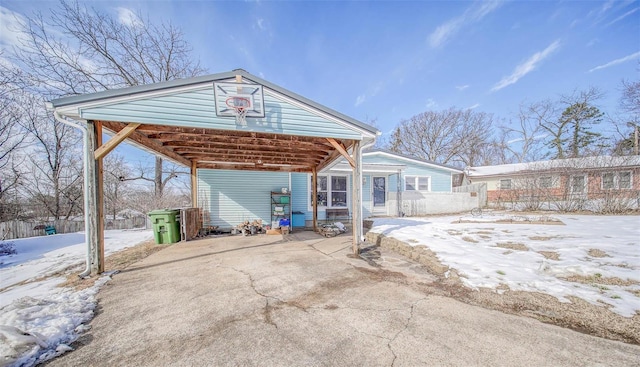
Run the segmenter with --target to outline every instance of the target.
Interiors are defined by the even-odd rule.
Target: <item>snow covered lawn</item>
[[[514,290],[546,293],[555,296],[562,302],[569,302],[566,296],[575,296],[596,305],[608,307],[613,311],[625,317],[630,317],[640,310],[640,216],[628,216],[554,215],[551,219],[558,219],[566,225],[534,223],[541,216],[516,216],[505,213],[486,213],[482,217],[462,216],[451,216],[420,218],[376,219],[370,231],[395,238],[411,246],[423,245],[435,252],[440,262],[456,270],[466,286],[473,288],[486,287],[502,293],[504,285]]]
[[[30,365],[49,359],[70,349],[67,344],[75,340],[76,336],[85,329],[84,323],[92,319],[95,306],[95,296],[100,286],[110,279],[108,275],[98,279],[92,287],[78,291],[57,286],[66,280],[65,276],[72,269],[81,271],[86,258],[86,246],[84,242],[84,233],[71,233],[22,239],[10,240],[14,244],[17,254],[0,257],[0,366],[11,364],[22,365]],[[154,238],[151,230],[105,230],[105,251],[107,255]]]

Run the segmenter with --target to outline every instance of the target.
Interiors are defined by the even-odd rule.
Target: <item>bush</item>
[[[14,243],[10,242],[0,241],[0,256],[9,256],[7,255],[17,254]]]

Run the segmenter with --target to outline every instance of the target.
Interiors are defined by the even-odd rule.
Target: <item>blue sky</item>
[[[621,79],[638,80],[640,73],[640,1],[621,1],[450,1],[378,1],[372,2],[294,1],[145,1],[138,2],[96,1],[89,3],[101,10],[121,17],[125,21],[130,11],[143,13],[153,21],[169,21],[181,28],[194,49],[194,55],[209,72],[216,73],[241,68],[290,90],[362,121],[376,119],[378,128],[386,134],[400,121],[429,109],[468,108],[495,114],[497,118],[508,119],[514,115],[520,104],[552,98],[591,86],[599,88],[607,94],[598,106],[606,112],[614,114],[620,95]],[[25,14],[35,10],[46,11],[57,3],[49,1],[1,1],[1,23],[7,24],[14,13]],[[3,28],[0,38],[0,44],[9,45],[11,36]]]

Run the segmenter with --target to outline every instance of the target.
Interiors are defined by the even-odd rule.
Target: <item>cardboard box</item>
[[[279,229],[270,229],[266,231],[266,234],[269,235],[277,235],[282,234],[281,230]]]

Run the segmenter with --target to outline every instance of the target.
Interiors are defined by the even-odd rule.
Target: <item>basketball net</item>
[[[243,107],[235,107],[234,110],[235,112],[236,124],[242,126],[246,126],[246,117],[248,110],[247,108]]]
[[[234,96],[227,98],[226,103],[229,108],[233,109],[235,116],[236,120],[236,124],[240,126],[246,126],[246,116],[249,110],[251,103],[249,99],[242,97],[237,96]]]

